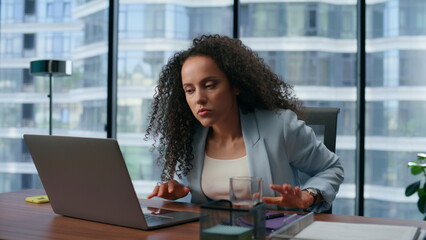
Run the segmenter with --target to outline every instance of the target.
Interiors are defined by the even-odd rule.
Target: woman
[[[255,176],[262,177],[264,183],[263,190],[263,202],[289,208],[307,209],[318,212],[327,210],[331,205],[343,180],[343,170],[338,157],[317,140],[312,130],[296,118],[300,113],[301,104],[293,94],[292,87],[278,78],[258,56],[239,40],[217,35],[205,35],[195,39],[192,46],[187,50],[176,53],[162,70],[154,99],[147,135],[157,139],[160,164],[164,167],[161,176],[163,183],[155,187],[149,198],[156,196],[171,200],[181,198],[191,192],[193,203],[202,203],[212,199],[229,199],[229,176]],[[301,188],[297,171],[306,172],[311,177]],[[188,187],[174,180],[174,176],[181,178],[186,177]]]

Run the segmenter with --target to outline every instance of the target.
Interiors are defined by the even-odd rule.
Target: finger
[[[167,187],[168,184],[166,182],[165,184],[161,184],[159,187],[158,196],[164,198],[166,195],[167,197],[168,192]]]
[[[253,194],[252,197],[254,199],[259,199],[260,198],[260,194],[261,193],[257,192]]]
[[[159,187],[158,185],[156,186],[155,187],[153,191],[147,198],[147,199],[151,199],[152,197],[157,196]]]
[[[270,184],[269,187],[274,190],[281,193],[284,193],[283,189],[281,185]]]
[[[296,195],[295,189],[290,185],[289,188],[289,193],[293,195]]]
[[[190,188],[186,186],[181,185],[178,189],[177,188],[174,194],[175,198],[180,198],[184,197],[190,192]]]
[[[290,194],[288,190],[288,185],[287,187],[285,183],[284,185],[280,186],[282,185],[275,185],[271,186],[271,190],[272,189],[276,191],[282,195],[288,195]]]
[[[301,197],[302,192],[301,191],[300,187],[298,186],[297,185],[294,189],[295,195],[299,197]]]
[[[187,186],[185,186],[183,190],[184,190],[184,192],[186,197],[186,193],[187,194],[190,192],[190,188]]]
[[[284,184],[283,187],[285,194],[287,194],[294,195],[295,193],[293,187],[289,184]]]
[[[176,182],[173,180],[167,183],[168,187],[168,193],[172,193],[174,191]]]
[[[262,199],[264,203],[271,204],[283,205],[282,204],[282,198],[280,197],[263,197]]]

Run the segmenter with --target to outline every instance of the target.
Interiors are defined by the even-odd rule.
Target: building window
[[[25,15],[34,15],[35,13],[35,0],[25,0],[25,4],[24,11]]]
[[[306,32],[308,36],[317,35],[317,21],[318,21],[317,17],[318,13],[317,15],[318,6],[314,5],[309,5],[307,8],[307,19],[306,24],[307,22],[306,31]]]
[[[24,37],[23,45],[24,49],[34,49],[35,43],[35,34],[24,34],[23,39]]]
[[[30,73],[28,68],[22,69],[23,71],[23,81],[24,85],[29,85],[33,84],[34,80],[32,75]]]
[[[22,51],[23,57],[34,57],[35,55],[35,34],[24,34],[23,37],[23,53]]]
[[[25,103],[23,104],[22,105],[22,115],[21,126],[24,127],[33,127],[34,125],[34,104],[32,103]]]
[[[53,3],[47,3],[46,6],[46,17],[50,18],[53,17],[54,13],[54,8]]]

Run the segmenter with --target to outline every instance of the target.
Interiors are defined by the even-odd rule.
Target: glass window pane
[[[0,8],[0,192],[42,187],[22,138],[23,133],[47,134],[49,125],[48,84],[46,77],[34,77],[29,74],[29,59],[69,59],[73,61],[73,76],[54,78],[53,95],[53,134],[99,137],[105,137],[106,105],[108,7],[103,1],[81,0],[2,0]],[[424,37],[426,33],[426,2],[413,0],[394,0],[390,1],[367,1],[366,22],[367,26],[366,159],[365,214],[369,216],[422,219],[415,205],[416,197],[405,198],[403,189],[417,178],[409,173],[406,162],[415,159],[416,153],[424,151],[426,130],[423,123],[426,104],[424,97],[426,69],[424,65],[426,53]],[[331,106],[341,108],[338,123],[337,152],[345,169],[345,179],[333,207],[333,213],[354,215],[355,181],[356,82],[356,1],[345,1],[340,4],[336,1],[257,1],[241,0],[239,29],[242,41],[256,51],[282,79],[294,85],[297,96],[308,106]],[[186,48],[193,38],[201,34],[214,33],[232,36],[233,1],[186,1],[174,0],[161,3],[154,1],[124,1],[119,8],[118,105],[118,138],[138,194],[145,198],[159,178],[159,168],[155,165],[156,154],[149,151],[152,143],[143,140],[154,89],[161,68],[175,52]]]
[[[148,118],[155,87],[162,67],[166,64],[169,58],[176,52],[187,48],[193,38],[201,34],[214,33],[232,36],[233,1],[196,1],[189,3],[176,0],[165,3],[122,3],[119,7],[119,45],[118,68],[118,101],[117,136],[138,196],[145,197],[152,192],[154,186],[160,179],[161,171],[156,162],[157,155],[150,151],[152,143],[144,141],[144,137],[148,123]]]
[[[305,106],[332,107],[340,108],[338,122],[336,152],[340,157],[345,170],[345,180],[341,187],[333,206],[333,213],[340,214],[354,214],[355,166],[356,82],[356,3],[350,4],[333,4],[322,1],[315,2],[273,1],[264,1],[257,3],[241,0],[242,19],[241,32],[243,42],[259,53],[276,73],[285,81],[293,85],[297,96],[303,101]]]
[[[41,184],[31,158],[21,136],[26,133],[39,134],[49,134],[49,100],[47,96],[49,89],[48,77],[34,77],[29,74],[30,59],[60,59],[73,60],[73,75],[68,77],[54,77],[53,90],[53,105],[52,118],[53,134],[98,137],[107,137],[104,127],[106,122],[107,40],[106,36],[108,20],[107,14],[108,6],[90,6],[84,2],[72,0],[27,0],[23,1],[7,0],[2,0],[1,4],[0,67],[0,192],[14,191],[27,188],[42,188]],[[25,27],[16,26],[23,23]]]
[[[405,197],[405,188],[411,183],[420,179],[420,175],[412,176],[407,165],[408,161],[416,161],[416,153],[425,151],[426,128],[424,122],[424,110],[426,110],[426,102],[424,98],[426,87],[426,82],[424,78],[426,71],[424,66],[426,61],[426,42],[417,38],[424,38],[426,31],[426,2],[422,1],[409,0],[405,1],[385,1],[367,5],[367,38],[366,42],[367,56],[366,136],[365,171],[365,216],[413,219],[423,219],[422,215],[417,208],[417,195],[410,197]]]

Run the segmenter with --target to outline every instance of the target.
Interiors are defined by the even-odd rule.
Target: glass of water
[[[236,177],[230,177],[230,200],[232,203],[234,208],[250,208],[262,201],[262,179],[259,177],[241,176]]]

